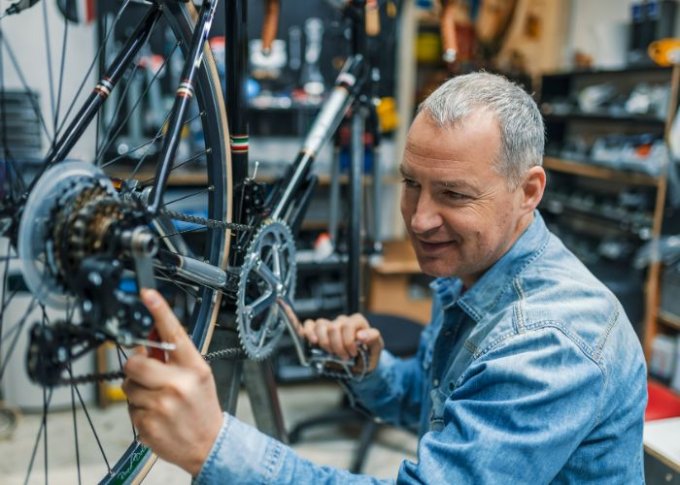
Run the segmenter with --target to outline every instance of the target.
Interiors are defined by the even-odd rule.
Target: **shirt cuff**
[[[227,483],[271,483],[279,472],[283,459],[284,445],[254,428],[241,422],[234,416],[224,413],[225,419],[217,438],[200,472],[191,483],[205,485]]]
[[[372,398],[376,393],[379,394],[384,391],[385,384],[388,380],[388,376],[396,359],[393,355],[388,352],[383,350],[380,356],[378,364],[374,370],[368,374],[360,381],[349,381],[349,387],[356,397],[360,400]]]

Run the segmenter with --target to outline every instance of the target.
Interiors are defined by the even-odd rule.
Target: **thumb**
[[[361,329],[357,334],[357,338],[369,349],[369,371],[374,370],[378,363],[380,355],[384,347],[384,343],[380,332],[374,328]]]
[[[156,332],[157,331],[161,341],[176,344],[176,349],[168,352],[168,360],[176,362],[180,364],[189,364],[193,362],[197,356],[200,360],[200,355],[191,340],[166,301],[156,290],[148,289],[142,289],[140,293],[141,299],[154,319]]]

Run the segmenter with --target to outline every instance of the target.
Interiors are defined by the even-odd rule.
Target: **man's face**
[[[438,277],[458,276],[468,288],[508,250],[533,217],[522,205],[523,189],[511,190],[504,177],[493,167],[501,145],[499,127],[492,115],[483,111],[468,116],[462,123],[454,127],[440,128],[432,121],[427,113],[420,113],[410,127],[401,168],[404,184],[401,200],[401,212],[423,273]]]

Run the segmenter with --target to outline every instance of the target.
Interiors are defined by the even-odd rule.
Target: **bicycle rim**
[[[76,384],[56,389],[29,384],[23,375],[28,327],[37,319],[50,326],[57,318],[77,324],[78,312],[73,310],[77,302],[58,312],[42,304],[27,292],[21,277],[17,250],[7,237],[0,240],[0,386],[10,406],[27,408],[42,417],[36,428],[28,432],[33,444],[30,456],[17,456],[12,467],[2,468],[3,475],[19,483],[92,483],[138,483],[155,460],[148,449],[136,442],[124,401],[102,411],[86,395],[102,397],[103,390]],[[196,12],[192,2],[162,2],[163,12],[139,61],[132,64],[96,119],[96,126],[85,132],[70,155],[99,166],[110,177],[136,180],[144,186],[152,183],[154,158],[163,137],[169,108],[164,103],[161,116],[148,107],[154,83],[162,90],[175,89],[168,80],[171,63],[181,62],[187,53]],[[30,73],[19,56],[23,33],[9,27],[12,22],[43,27],[45,38],[59,37],[59,52],[54,56],[55,41],[41,43],[46,52],[43,67],[53,83],[40,94],[44,108],[37,111],[35,98],[27,104],[36,114],[35,128],[41,132],[43,158],[57,134],[61,136],[80,105],[84,93],[97,83],[99,64],[106,62],[106,50],[94,49],[94,72],[71,73],[71,56],[80,56],[78,29],[56,15],[56,2],[42,2],[32,9],[0,21],[0,160],[4,160],[2,178],[18,193],[19,173],[28,187],[31,182],[31,171],[12,148],[10,94],[34,90]],[[207,44],[195,84],[195,97],[184,124],[181,144],[168,184],[183,184],[182,192],[165,191],[164,208],[223,221],[231,221],[231,161],[227,144],[228,134],[220,80]],[[183,311],[182,319],[197,347],[205,354],[209,345],[221,300],[221,292],[182,280],[156,269],[156,283]],[[229,249],[230,233],[223,229],[199,227],[162,217],[166,233],[157,235],[166,251],[175,252],[225,268]],[[117,48],[112,40],[124,29],[129,16],[139,16],[137,11],[151,6],[123,0],[120,10],[112,11],[101,34],[109,50]],[[98,364],[107,359],[106,371],[118,371],[124,362],[126,349],[114,346],[97,352]],[[95,353],[91,353],[68,368],[72,376],[89,367]],[[16,389],[29,385],[26,395],[42,394],[42,404],[36,404]],[[162,60],[156,53],[158,35],[162,35],[167,47]],[[138,93],[140,101],[130,100],[131,92]],[[148,126],[139,133],[139,119]],[[105,392],[114,391],[116,386],[106,386]],[[127,428],[127,435],[121,435],[120,428]],[[161,65],[142,65],[142,61]]]

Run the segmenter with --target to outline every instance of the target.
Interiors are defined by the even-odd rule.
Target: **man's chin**
[[[455,271],[452,266],[446,264],[437,258],[428,257],[417,254],[418,262],[422,273],[436,278],[453,276]]]

